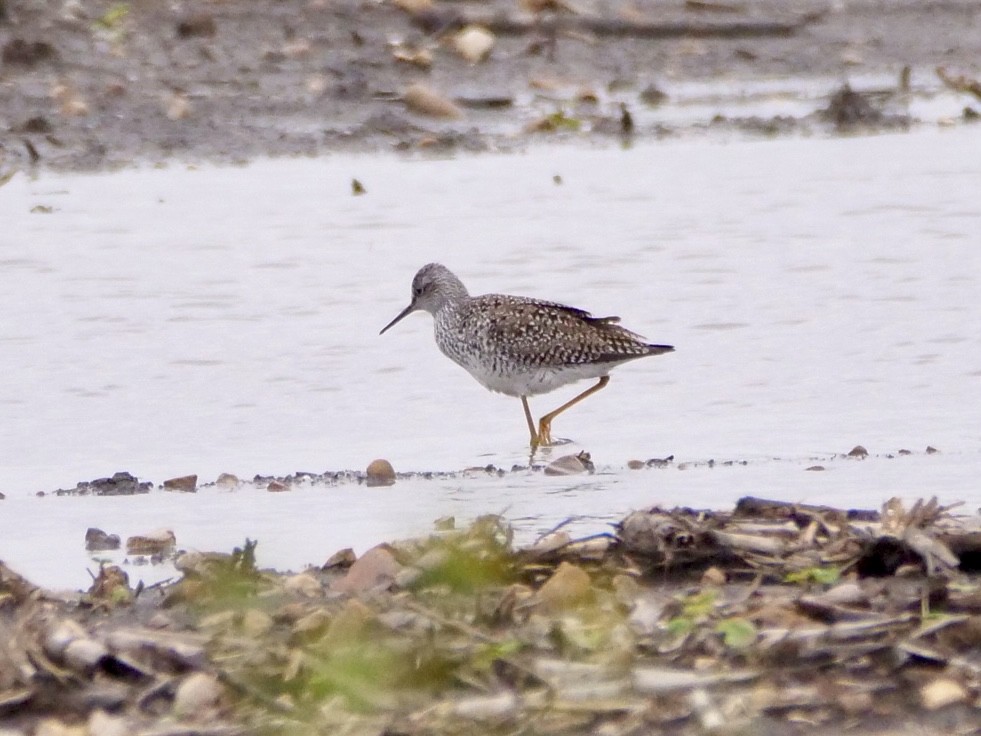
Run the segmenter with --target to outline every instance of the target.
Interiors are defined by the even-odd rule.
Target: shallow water
[[[632,509],[659,502],[722,508],[744,494],[873,507],[892,495],[981,503],[981,299],[980,135],[968,127],[871,138],[672,143],[617,150],[539,149],[524,155],[428,160],[341,157],[257,162],[247,167],[124,171],[108,175],[17,177],[0,190],[0,492],[0,558],[47,586],[85,586],[84,531],[91,525],[125,536],[170,526],[182,547],[223,550],[257,536],[261,563],[298,569],[350,544],[360,551],[382,540],[422,533],[440,516],[504,512],[525,540],[573,515],[577,532],[597,531]],[[377,333],[407,302],[413,272],[432,259],[454,268],[474,293],[497,291],[538,296],[622,317],[625,325],[678,352],[618,368],[608,388],[555,421],[554,434],[575,439],[550,456],[588,449],[599,469],[592,477],[552,478],[530,473],[406,481],[382,490],[346,484],[274,494],[252,488],[114,498],[33,496],[123,469],[155,482],[191,472],[208,482],[224,470],[243,476],[364,467],[373,457],[387,457],[398,470],[454,470],[477,465],[527,463],[527,432],[518,400],[488,393],[435,349],[428,315],[415,314],[381,337]],[[626,461],[671,455],[686,469],[628,471]],[[531,401],[541,414],[575,393],[573,387]],[[860,442],[874,455],[864,462],[833,458]],[[131,575],[150,581],[170,573],[166,568],[132,568]],[[350,196],[351,177],[364,182],[368,195]],[[749,461],[746,465],[706,467],[709,459]],[[827,472],[803,472],[818,462]]]

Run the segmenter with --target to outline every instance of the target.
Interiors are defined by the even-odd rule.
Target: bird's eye
[[[418,287],[413,287],[413,296],[417,297],[422,295],[423,291],[422,287],[416,286]]]

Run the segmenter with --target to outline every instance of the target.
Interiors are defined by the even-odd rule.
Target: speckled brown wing
[[[638,335],[618,325],[619,317],[593,317],[588,311],[552,302],[501,295],[488,295],[472,300],[465,321],[472,334],[479,334],[485,350],[517,365],[532,366],[545,364],[554,366],[606,363],[614,364],[649,355],[670,351],[672,347],[649,345]]]

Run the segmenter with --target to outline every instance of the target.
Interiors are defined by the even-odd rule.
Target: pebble
[[[366,484],[370,487],[394,485],[396,479],[395,472],[390,462],[384,459],[376,459],[369,464],[366,471]]]
[[[288,577],[285,581],[283,586],[285,591],[289,593],[295,593],[307,598],[319,597],[323,592],[323,588],[319,580],[309,573],[301,573]]]
[[[403,94],[403,101],[409,110],[418,114],[441,118],[456,119],[463,117],[462,109],[448,98],[419,83],[415,83],[406,88]]]
[[[140,536],[129,537],[126,542],[126,549],[128,554],[150,555],[166,553],[176,546],[176,537],[173,531],[166,529],[162,529]]]
[[[961,683],[953,679],[941,677],[934,680],[920,688],[920,699],[923,706],[929,710],[936,710],[952,704],[964,702],[969,695]]]
[[[327,570],[332,568],[349,567],[357,561],[357,556],[352,548],[345,548],[336,552],[328,558],[321,568]]]
[[[290,490],[290,486],[286,484],[279,481],[274,480],[269,482],[266,488],[267,492],[285,492]]]
[[[868,451],[861,445],[857,445],[847,453],[847,457],[860,458],[864,458],[868,456]]]
[[[100,709],[95,709],[90,715],[88,719],[88,733],[92,736],[130,736],[135,730],[132,724],[129,723],[126,718],[118,716],[113,716]]]
[[[215,483],[218,487],[225,488],[235,488],[239,486],[242,481],[234,474],[222,472],[218,477]]]
[[[168,490],[187,492],[195,492],[197,489],[197,474],[182,476],[173,478],[163,481],[163,489]]]
[[[174,713],[179,716],[202,716],[217,705],[223,694],[223,687],[214,676],[206,673],[197,672],[184,679],[177,688],[174,698],[173,709]]]
[[[254,638],[258,638],[267,634],[273,627],[274,623],[272,617],[263,611],[253,608],[249,608],[244,614],[242,620],[242,630],[245,635]]]
[[[332,589],[340,592],[359,593],[374,589],[391,585],[400,567],[392,554],[384,546],[378,546],[369,550],[353,564],[345,576],[332,584]]]
[[[496,35],[481,26],[469,25],[454,36],[453,43],[455,48],[459,54],[471,64],[475,64],[487,58],[496,43]]]
[[[542,585],[537,594],[537,598],[542,607],[548,610],[560,610],[572,607],[584,600],[591,591],[591,581],[588,573],[571,563],[563,561],[552,576]]]
[[[86,550],[93,551],[114,550],[119,548],[121,544],[120,536],[113,534],[109,534],[100,529],[91,527],[87,529],[85,536],[85,546]]]

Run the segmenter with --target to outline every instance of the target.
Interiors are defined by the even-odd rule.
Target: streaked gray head
[[[416,274],[412,283],[411,302],[400,314],[381,330],[382,334],[413,311],[426,311],[434,315],[443,308],[462,299],[466,299],[469,295],[463,283],[446,267],[437,263],[431,263],[422,267]]]

